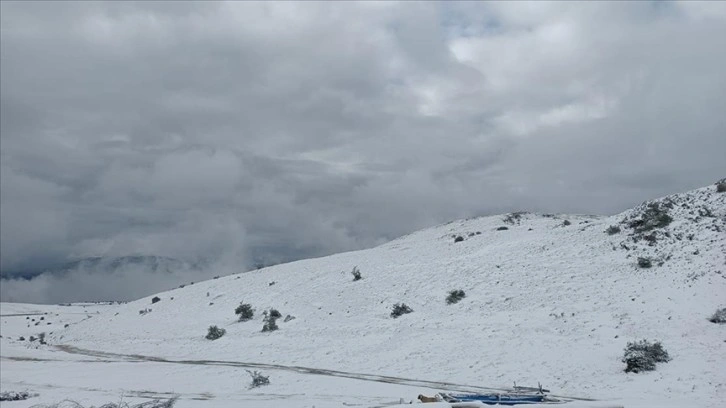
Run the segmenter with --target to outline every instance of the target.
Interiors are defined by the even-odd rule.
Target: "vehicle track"
[[[170,359],[159,357],[136,354],[121,354],[80,348],[68,345],[55,345],[55,349],[71,354],[90,356],[110,360],[115,359],[123,361],[136,362],[142,361],[173,364],[221,366],[275,370],[317,375],[355,379],[365,381],[432,388],[448,391],[465,392],[487,392],[491,393],[502,392],[511,392],[512,389],[485,387],[444,382],[360,373],[300,366],[219,360],[200,360]],[[555,398],[570,400],[589,401],[596,401],[588,398],[547,394]]]

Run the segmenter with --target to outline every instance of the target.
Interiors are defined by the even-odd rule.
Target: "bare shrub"
[[[652,266],[652,262],[650,258],[646,257],[638,257],[637,262],[638,266],[641,268],[651,268]]]
[[[450,291],[446,299],[446,303],[449,304],[453,304],[457,303],[461,300],[466,296],[464,291],[462,290],[453,290],[451,291]]]
[[[208,332],[206,336],[206,339],[211,340],[215,340],[221,338],[226,332],[226,330],[215,325],[208,327]]]
[[[238,322],[241,322],[251,320],[254,316],[254,310],[251,305],[241,302],[239,306],[235,310],[235,314],[239,316]]]
[[[640,217],[633,218],[627,225],[637,233],[641,233],[665,227],[673,221],[672,217],[669,215],[667,205],[661,204],[657,202],[652,202],[647,204],[647,205],[640,215]]]
[[[270,384],[269,377],[270,376],[265,376],[260,373],[261,372],[255,371],[246,370],[250,375],[252,378],[252,380],[249,388],[251,389]]]
[[[722,324],[726,323],[726,308],[721,308],[716,311],[708,320],[713,323]]]
[[[518,212],[514,212],[506,215],[503,220],[506,223],[511,225],[520,224],[522,216],[528,213],[521,211]]]
[[[643,371],[651,371],[655,370],[656,363],[670,361],[670,357],[659,341],[652,343],[647,340],[640,340],[642,341],[630,342],[627,343],[622,360],[626,365],[625,372],[632,372],[637,373]]]
[[[391,317],[396,318],[397,318],[405,314],[408,314],[413,312],[413,310],[408,306],[404,303],[396,303],[393,307],[391,314]]]
[[[39,395],[37,394],[33,394],[26,391],[17,392],[13,391],[5,391],[0,393],[0,401],[19,401],[26,400],[30,398]]]
[[[362,277],[360,271],[356,265],[351,272],[351,273],[353,276],[353,281],[357,281],[362,279]]]
[[[268,311],[263,311],[264,317],[264,324],[261,332],[269,332],[274,331],[279,329],[276,323],[277,319],[281,318],[281,313],[277,310],[272,308]]]

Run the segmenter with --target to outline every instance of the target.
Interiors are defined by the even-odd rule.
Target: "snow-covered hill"
[[[198,283],[155,295],[161,300],[152,304],[153,296],[111,307],[92,317],[54,331],[47,339],[52,344],[123,354],[133,354],[172,359],[241,361],[297,366],[493,387],[541,383],[558,394],[619,401],[626,406],[686,406],[721,407],[726,401],[726,325],[711,324],[707,318],[726,303],[726,194],[711,186],[659,199],[612,217],[520,213],[458,221],[419,231],[372,249],[290,263]],[[660,340],[673,360],[658,366],[655,372],[626,374],[621,359],[626,342],[641,339]],[[278,321],[278,331],[262,332],[262,312],[273,307],[295,319]],[[251,304],[256,312],[253,320],[239,323],[233,310],[242,302]],[[226,329],[226,334],[215,342],[204,338],[210,324]],[[395,319],[390,316],[392,306],[402,301],[414,311]],[[445,301],[448,291],[461,289],[467,294],[460,303],[449,305]],[[293,385],[275,380],[264,392],[283,392]],[[352,267],[359,268],[363,279],[352,281]],[[3,346],[18,347],[18,341],[3,339]]]

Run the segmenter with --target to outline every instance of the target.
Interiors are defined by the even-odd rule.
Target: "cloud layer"
[[[222,260],[226,270],[245,270],[259,262],[272,263],[371,246],[422,227],[452,219],[521,209],[558,212],[614,213],[652,197],[702,186],[726,175],[726,119],[726,4],[690,2],[514,3],[335,3],[3,2],[1,6],[0,133],[1,137],[0,268],[4,275],[41,271],[70,260],[93,256],[159,255],[192,262],[202,259]],[[81,300],[91,290],[71,288],[68,297]],[[13,287],[14,299],[42,300]],[[143,289],[146,277],[129,274],[128,281]],[[130,284],[122,293],[140,295]]]

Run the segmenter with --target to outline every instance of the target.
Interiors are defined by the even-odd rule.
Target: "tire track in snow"
[[[122,398],[127,397],[149,399],[167,399],[174,398],[194,400],[211,400],[215,398],[213,394],[206,392],[196,393],[161,392],[146,390],[124,390],[120,393]],[[10,381],[6,385],[15,385],[21,388],[26,388],[30,385],[35,390],[66,390],[74,392],[83,391],[88,392],[111,393],[117,391],[107,389],[92,387],[66,386],[44,383],[30,383],[23,381],[18,382]],[[35,405],[30,407],[42,406],[43,407],[47,405]]]
[[[67,360],[46,358],[42,358],[22,356],[0,356],[0,360],[5,360],[23,362],[59,362],[82,363],[109,363],[120,362],[116,359],[113,360],[109,359],[101,360],[103,359],[93,359],[83,360],[85,359]]]
[[[110,359],[118,359],[122,361],[137,362],[150,362],[191,365],[223,366],[277,370],[306,374],[347,378],[365,381],[423,387],[460,392],[487,392],[491,393],[504,392],[511,392],[512,389],[476,386],[444,382],[434,381],[351,372],[289,365],[217,360],[200,360],[170,359],[159,357],[136,354],[121,354],[80,348],[68,345],[55,345],[57,349],[70,354],[82,355]],[[596,401],[586,398],[548,394],[553,397],[570,400],[589,401]]]

